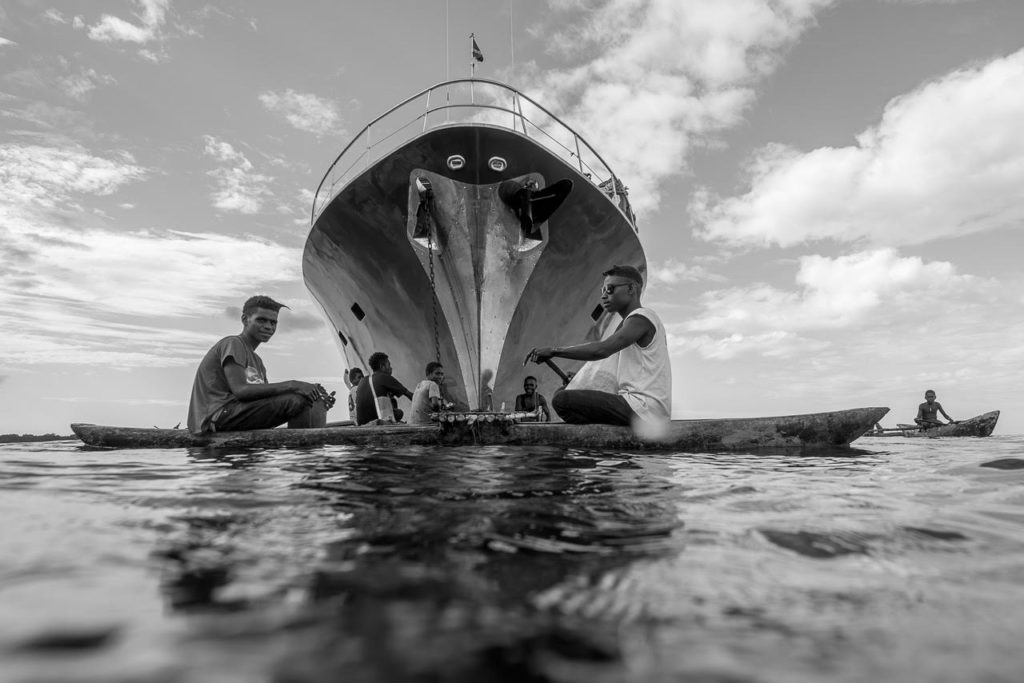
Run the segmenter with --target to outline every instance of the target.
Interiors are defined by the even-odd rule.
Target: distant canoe
[[[676,420],[669,423],[667,431],[656,440],[639,437],[630,428],[605,425],[572,425],[561,423],[512,422],[500,414],[464,414],[446,416],[440,424],[418,425],[341,426],[311,429],[275,429],[193,435],[186,430],[119,427],[77,423],[71,425],[72,430],[88,446],[100,448],[225,448],[295,448],[337,445],[392,447],[415,445],[472,445],[555,446],[582,448],[701,452],[806,449],[847,446],[877,423],[890,410],[883,406],[801,415],[755,418]]]
[[[873,430],[866,432],[863,436],[884,437],[901,436],[915,438],[960,437],[986,437],[992,434],[1001,411],[992,411],[975,417],[955,423],[927,429],[922,429],[915,424],[897,424],[897,428],[891,428],[880,430]]]

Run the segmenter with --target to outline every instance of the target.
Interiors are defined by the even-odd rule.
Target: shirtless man
[[[537,379],[533,376],[527,376],[524,380],[524,393],[520,394],[516,396],[514,410],[517,412],[534,412],[538,413],[538,420],[543,414],[543,421],[550,421],[550,415],[545,397],[537,392]]]
[[[286,307],[267,296],[259,295],[250,298],[243,304],[241,320],[244,328],[240,334],[223,338],[208,351],[197,369],[189,405],[188,428],[193,433],[251,430],[273,428],[287,421],[289,427],[323,427],[326,423],[326,412],[335,401],[321,385],[297,380],[269,383],[263,361],[254,351],[260,344],[268,341],[276,333],[279,308]]]
[[[941,422],[938,418],[937,414],[939,413],[951,423],[956,422],[946,414],[940,403],[936,401],[936,393],[932,390],[925,391],[925,402],[919,405],[918,413],[915,421],[922,429],[926,429],[947,424]]]
[[[616,265],[603,273],[604,280],[601,292],[601,305],[607,311],[617,313],[624,318],[614,333],[603,340],[564,347],[539,347],[532,350],[528,358],[538,364],[555,357],[589,361],[572,379],[565,388],[556,392],[551,401],[552,408],[565,422],[577,424],[599,423],[618,425],[633,425],[636,420],[656,424],[668,422],[671,412],[671,369],[668,353],[666,332],[660,319],[651,309],[643,307],[640,300],[643,281],[639,270],[632,266]]]

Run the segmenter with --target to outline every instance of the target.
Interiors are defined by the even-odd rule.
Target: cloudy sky
[[[1024,1],[1001,0],[447,0],[425,0],[327,1],[7,0],[0,7],[0,377],[0,432],[67,432],[70,421],[169,427],[184,420],[195,365],[215,339],[238,330],[239,305],[251,292],[266,292],[287,303],[279,334],[261,350],[272,379],[316,379],[340,392],[343,364],[331,332],[302,284],[300,263],[313,191],[335,155],[363,125],[402,99],[445,78],[469,75],[469,33],[474,31],[486,58],[476,75],[506,81],[552,109],[593,144],[629,186],[652,276],[645,301],[661,313],[672,336],[675,418],[768,415],[874,405],[893,407],[885,425],[911,420],[926,388],[932,388],[954,419],[1002,408],[999,433],[1024,433],[1024,400],[1019,395],[1024,349]]]

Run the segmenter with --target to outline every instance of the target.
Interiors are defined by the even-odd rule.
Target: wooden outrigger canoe
[[[900,436],[914,438],[961,437],[986,437],[991,435],[999,418],[1000,411],[993,411],[951,424],[924,429],[915,424],[904,424],[898,423],[896,428],[890,428],[879,430],[868,430],[863,436],[884,437]]]
[[[675,420],[669,423],[666,432],[657,438],[642,438],[627,427],[554,423],[514,422],[504,415],[492,413],[444,415],[437,425],[408,425],[345,426],[305,429],[274,429],[192,435],[187,430],[119,427],[77,423],[71,425],[72,430],[87,446],[101,448],[295,448],[334,445],[397,447],[413,445],[472,445],[551,446],[580,448],[706,452],[844,447],[867,431],[890,410],[884,406],[799,415],[753,418]]]

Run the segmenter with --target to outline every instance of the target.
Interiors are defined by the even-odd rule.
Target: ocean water
[[[332,447],[288,451],[84,450],[74,441],[0,446],[0,681],[300,682],[305,681],[879,681],[1020,682],[1024,669],[1024,437],[998,436],[985,439],[860,439],[851,450],[808,456],[776,454],[645,454],[526,448],[413,448],[403,452]]]

